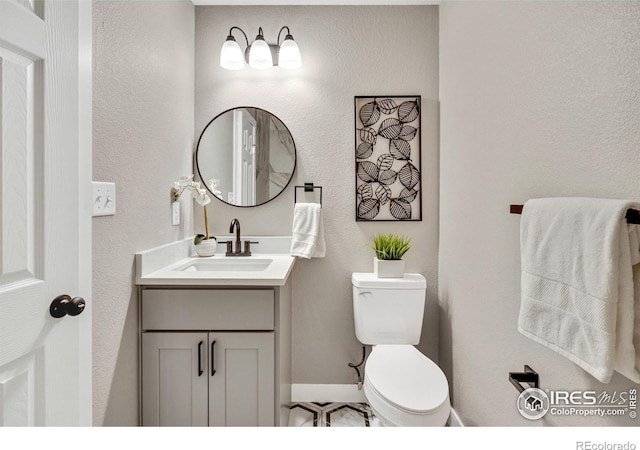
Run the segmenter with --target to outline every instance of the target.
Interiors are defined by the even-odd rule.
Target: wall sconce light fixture
[[[261,26],[254,41],[250,46],[246,33],[241,28],[233,26],[230,30],[229,34],[221,49],[220,56],[220,66],[225,69],[230,70],[238,70],[244,68],[246,60],[249,66],[258,69],[265,69],[270,67],[277,66],[287,69],[291,69],[298,68],[302,65],[300,52],[298,47],[291,34],[288,26],[283,26],[278,35],[277,45],[268,44],[264,38]],[[234,29],[239,30],[245,36],[246,46],[244,53],[232,34]],[[281,45],[280,38],[282,33],[286,28],[286,35]]]

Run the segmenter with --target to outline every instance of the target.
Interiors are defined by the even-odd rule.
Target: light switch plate
[[[98,216],[115,215],[116,209],[116,194],[115,183],[109,182],[97,182],[92,182],[93,192],[92,200],[93,208],[93,217]]]
[[[172,204],[172,225],[175,226],[180,225],[180,202],[176,201],[175,200]]]

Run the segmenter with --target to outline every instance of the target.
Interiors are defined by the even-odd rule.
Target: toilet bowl
[[[445,375],[437,365],[411,345],[375,345],[365,364],[364,393],[375,415],[387,426],[445,426],[450,413],[449,388]]]
[[[421,274],[405,274],[403,278],[378,278],[373,273],[352,273],[354,317],[356,336],[361,343],[374,346],[366,361],[364,372],[364,393],[374,413],[385,426],[445,426],[450,413],[449,388],[446,376],[436,364],[413,346],[419,342],[422,328],[426,289],[426,280]]]

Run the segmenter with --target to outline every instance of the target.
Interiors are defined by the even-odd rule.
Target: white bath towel
[[[317,203],[296,203],[294,207],[291,249],[291,255],[307,258],[316,257],[324,257],[326,250],[324,236],[324,230],[321,205]]]
[[[529,200],[524,206],[521,224],[521,305],[518,323],[520,333],[552,349],[577,364],[600,381],[608,384],[614,370],[636,382],[640,382],[640,289],[634,289],[640,282],[640,275],[634,280],[634,265],[640,262],[638,226],[627,224],[624,217],[628,208],[640,209],[639,203],[629,201],[581,198],[550,198]]]

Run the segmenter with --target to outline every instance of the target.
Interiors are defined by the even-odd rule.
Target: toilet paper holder
[[[524,365],[524,372],[509,372],[509,381],[521,392],[529,388],[539,388],[539,374],[528,365]],[[523,383],[527,383],[528,387],[524,387]]]

